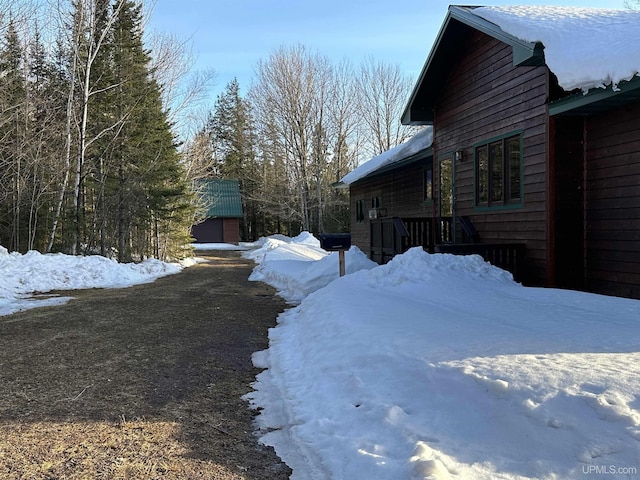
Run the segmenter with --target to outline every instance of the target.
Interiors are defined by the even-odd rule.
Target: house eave
[[[525,41],[505,32],[498,26],[474,14],[473,10],[479,7],[461,6],[451,6],[450,11],[451,17],[506,44],[510,45],[513,49],[513,66],[532,66],[544,64],[543,47],[540,43],[536,43]]]
[[[554,101],[550,102],[548,108],[550,116],[584,116],[611,109],[624,104],[636,102],[640,102],[640,77],[636,76],[631,80],[619,83],[614,90],[612,84],[604,88],[596,88],[592,89],[586,94],[579,92],[575,93]]]
[[[401,160],[395,162],[372,172],[367,175],[360,178],[349,184],[338,182],[336,183],[341,183],[341,186],[335,188],[349,188],[353,186],[369,180],[380,175],[385,174],[398,169],[433,156],[433,148],[429,147]]]
[[[401,117],[401,122],[406,125],[432,125],[434,120],[433,109],[437,96],[447,80],[451,66],[450,55],[456,52],[473,30],[480,31],[512,47],[514,66],[535,66],[544,64],[544,57],[543,46],[539,43],[526,42],[505,32],[500,27],[472,13],[476,6],[454,6],[450,7],[432,48]]]

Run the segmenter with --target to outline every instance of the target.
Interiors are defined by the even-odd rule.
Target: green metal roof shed
[[[206,215],[207,218],[243,218],[243,212],[239,184],[239,180],[221,179],[207,179],[200,182],[199,188],[204,202],[207,208]]]
[[[242,202],[238,180],[222,179],[206,179],[198,182],[197,187],[206,209],[205,218],[202,222],[192,226],[191,234],[196,243],[228,243],[237,244],[240,239],[240,220],[243,216]]]

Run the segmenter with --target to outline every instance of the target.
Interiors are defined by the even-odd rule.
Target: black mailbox
[[[323,234],[319,235],[320,242],[321,246],[324,250],[330,251],[334,251],[347,250],[351,247],[351,234],[347,233],[343,233],[339,234]]]

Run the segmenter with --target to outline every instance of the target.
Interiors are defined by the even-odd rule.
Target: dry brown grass
[[[284,306],[265,285],[246,281],[252,265],[227,251],[211,262],[150,284],[119,290],[77,292],[78,299],[64,306],[32,310],[0,318],[0,480],[119,479],[286,479],[291,472],[270,449],[258,444],[252,430],[253,413],[239,397],[248,392],[257,372],[249,360],[252,352],[267,348],[267,331]]]
[[[128,421],[124,420],[116,423],[96,422],[70,422],[66,423],[42,422],[27,424],[5,424],[0,427],[1,442],[0,455],[0,476],[4,479],[156,479],[193,479],[198,478],[213,479],[217,478],[242,479],[242,475],[210,460],[190,458],[188,449],[181,441],[180,424],[140,420]],[[240,472],[247,467],[237,465]]]

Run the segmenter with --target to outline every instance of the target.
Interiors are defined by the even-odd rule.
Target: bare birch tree
[[[256,83],[250,93],[250,98],[255,105],[258,124],[269,124],[271,138],[276,138],[283,151],[288,180],[296,196],[296,212],[303,229],[319,232],[345,223],[347,204],[343,192],[337,192],[329,186],[356,166],[358,160],[367,159],[399,144],[411,136],[414,130],[401,124],[401,113],[412,86],[410,79],[401,73],[399,67],[368,59],[356,70],[346,62],[333,67],[325,57],[312,54],[302,46],[277,49],[267,60],[258,62]]]
[[[118,0],[111,6],[109,0],[76,0],[76,11],[74,17],[74,26],[85,32],[84,38],[78,35],[79,43],[71,45],[78,69],[78,77],[80,88],[80,119],[78,127],[78,149],[76,159],[74,177],[73,212],[75,225],[71,245],[71,254],[78,253],[80,237],[81,220],[80,216],[81,200],[81,183],[83,176],[83,170],[88,149],[91,144],[110,132],[116,131],[122,125],[127,113],[123,114],[90,138],[87,136],[89,121],[90,102],[93,96],[118,87],[118,84],[108,85],[94,84],[95,78],[93,71],[94,65],[103,47],[108,41],[108,37],[112,30],[112,27],[125,3],[125,0]]]
[[[359,152],[361,148],[362,141],[359,128],[361,121],[357,107],[357,88],[353,65],[347,62],[342,62],[335,67],[332,84],[332,92],[328,107],[330,119],[329,123],[328,136],[331,152],[331,161],[326,173],[324,210],[325,214],[325,222],[324,226],[332,231],[338,231],[349,230],[349,196],[347,191],[334,189],[330,186],[339,180],[350,171],[357,166]]]
[[[73,175],[73,226],[69,252],[76,255],[79,249],[81,220],[81,185],[87,150],[91,144],[107,133],[116,130],[122,122],[122,118],[118,119],[90,138],[88,136],[89,115],[91,98],[95,95],[116,87],[116,85],[96,85],[93,71],[96,60],[106,42],[118,13],[124,4],[124,0],[117,0],[112,6],[108,0],[74,0],[70,6],[59,2],[56,11],[59,27],[62,32],[65,25],[69,35],[64,41],[70,53],[68,68],[69,86],[67,100],[67,111],[65,131],[65,157],[63,163],[66,172],[61,187],[51,226],[47,251],[52,250],[68,184]],[[72,146],[76,135],[77,149],[74,162],[72,160],[73,153]]]

